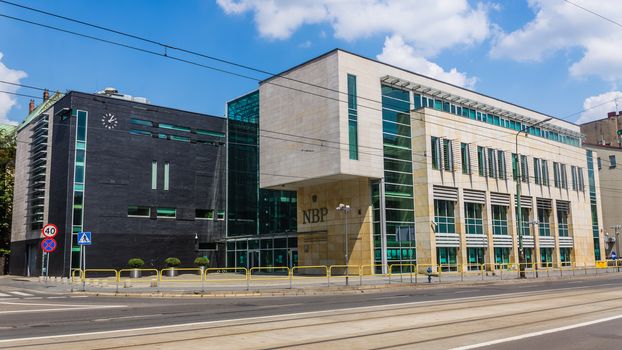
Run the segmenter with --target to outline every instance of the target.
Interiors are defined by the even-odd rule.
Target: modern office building
[[[93,94],[73,91],[65,94],[44,95],[44,102],[37,107],[31,102],[30,113],[17,130],[16,176],[11,244],[11,273],[19,275],[38,275],[41,271],[41,227],[50,222],[58,226],[58,247],[50,256],[50,275],[68,275],[71,268],[81,266],[77,235],[81,231],[92,232],[92,245],[86,249],[86,266],[96,268],[124,268],[131,257],[144,258],[147,267],[162,267],[166,257],[179,257],[184,265],[191,266],[196,256],[209,256],[214,266],[223,266],[225,259],[226,119],[152,105],[146,99],[120,94],[112,88]]]
[[[544,265],[592,265],[604,256],[603,226],[595,154],[581,148],[581,134],[578,126],[517,105],[340,50],[334,50],[261,82],[258,94],[261,127],[259,131],[259,182],[262,189],[295,191],[297,195],[297,244],[299,265],[376,264],[417,263],[421,265],[459,264],[466,270],[470,264],[494,264],[518,262],[517,201],[519,194],[522,216],[521,228],[526,260]],[[349,210],[335,210],[339,204],[349,205]],[[522,190],[517,194],[517,180]]]
[[[609,258],[614,250],[619,256],[620,248],[620,236],[622,232],[622,207],[618,204],[622,202],[622,191],[619,185],[622,181],[622,172],[617,163],[622,160],[622,112],[609,112],[606,118],[597,120],[580,125],[581,131],[585,136],[583,147],[587,150],[598,153],[597,166],[603,205],[603,227],[605,232],[606,254]]]

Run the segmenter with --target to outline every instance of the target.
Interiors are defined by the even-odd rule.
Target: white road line
[[[66,296],[56,296],[52,297],[48,297],[45,299],[63,299],[68,297]]]
[[[29,300],[36,300],[43,299],[43,297],[26,297],[22,299]]]
[[[63,312],[81,310],[104,309],[117,308],[121,308],[126,306],[98,306],[96,307],[83,307],[61,308],[40,309],[26,310],[20,310],[0,311],[0,315],[5,314],[14,314],[19,313],[23,314],[28,313],[34,313],[53,312],[57,312],[61,311]],[[29,305],[28,303],[23,305]]]
[[[591,325],[610,321],[622,318],[622,315],[617,315],[609,317],[566,326],[550,329],[542,331],[534,332],[512,337],[504,338],[481,343],[458,347],[451,349],[452,350],[466,350],[475,349],[488,346],[529,338],[563,331],[587,326]]]
[[[9,297],[9,295],[8,294],[0,293],[0,297]]]
[[[16,291],[11,291],[13,292],[8,292],[11,294],[21,296],[27,296],[29,297],[34,295],[22,292]]]
[[[141,315],[127,316],[108,318],[103,318],[91,320],[94,322],[102,322],[114,320],[122,320],[129,319],[144,318],[157,316],[161,316],[164,314],[152,314],[148,315]]]
[[[9,339],[0,340],[0,343],[18,342],[22,341],[43,340],[83,336],[101,335],[115,333],[122,333],[157,330],[175,328],[186,328],[192,326],[203,326],[213,324],[224,323],[256,321],[284,317],[301,316],[320,315],[328,313],[332,314],[347,311],[384,308],[389,309],[396,307],[421,305],[440,302],[474,300],[480,299],[485,300],[491,297],[514,296],[536,294],[539,292],[514,292],[483,296],[446,299],[425,301],[402,303],[347,308],[304,312],[252,317],[198,322],[187,323],[172,325],[156,326],[126,329],[68,334]],[[584,289],[589,286],[584,286],[580,287],[559,288],[540,291],[540,293],[553,291],[579,289]],[[67,309],[61,309],[66,311]],[[622,318],[622,315],[618,317]]]
[[[49,303],[41,303],[19,302],[8,302],[4,301],[0,303],[0,304],[7,305],[11,305],[34,306],[49,306],[75,308],[90,307],[94,308],[101,307],[127,307],[124,305],[107,305],[85,304],[71,304]]]

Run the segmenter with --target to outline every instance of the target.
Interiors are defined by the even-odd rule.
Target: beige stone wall
[[[487,263],[493,263],[493,248],[492,223],[489,199],[490,192],[511,194],[511,201],[515,201],[516,183],[512,178],[511,154],[515,152],[515,132],[502,128],[435,110],[426,108],[411,112],[411,120],[413,127],[413,147],[416,207],[415,214],[417,219],[418,249],[419,263],[435,262],[435,248],[430,251],[428,247],[434,247],[434,236],[429,228],[434,217],[434,204],[432,190],[434,185],[453,187],[459,189],[459,200],[456,207],[456,230],[461,236],[461,245],[457,259],[461,263],[466,263],[466,245],[464,239],[464,204],[460,197],[464,188],[487,192],[488,203],[484,207],[484,230],[489,239]],[[530,183],[522,183],[521,194],[532,198],[533,204],[530,220],[537,220],[536,198],[547,198],[553,200],[550,220],[551,224],[551,235],[558,243],[557,220],[554,200],[570,201],[571,205],[570,230],[574,240],[574,259],[578,265],[594,265],[593,246],[586,154],[584,149],[544,139],[540,137],[520,135],[519,140],[519,153],[528,156]],[[479,176],[477,164],[477,146],[505,151],[507,179],[503,180]],[[437,170],[432,169],[431,149],[431,135],[452,140],[454,151],[454,172]],[[534,184],[533,157],[548,160],[549,186]],[[559,189],[554,187],[553,172],[553,162],[565,163],[567,168],[568,189]],[[471,144],[471,175],[463,174],[461,168],[460,142]],[[572,191],[570,169],[572,165],[582,168],[585,182],[584,191]],[[510,205],[508,228],[515,244],[510,261],[515,262],[518,256],[515,214],[515,207]],[[539,246],[537,227],[533,227],[536,248]],[[556,247],[554,251],[554,262],[559,262],[559,251]],[[539,249],[534,249],[536,260],[540,259]]]
[[[298,205],[297,217],[298,223],[298,240],[299,266],[332,265],[345,265],[345,213],[336,211],[336,207],[341,203],[350,204],[351,210],[348,215],[348,265],[367,265],[373,263],[371,194],[369,179],[360,178],[355,180],[341,181],[325,184],[302,187],[297,191]],[[304,217],[303,211],[323,208],[327,209],[326,215],[321,222],[307,223]]]

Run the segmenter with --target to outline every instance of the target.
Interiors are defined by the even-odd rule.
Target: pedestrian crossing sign
[[[91,245],[92,242],[91,237],[91,232],[79,232],[78,235],[78,245]]]

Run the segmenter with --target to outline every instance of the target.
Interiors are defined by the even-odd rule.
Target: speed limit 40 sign
[[[52,224],[46,224],[42,229],[42,234],[43,236],[48,238],[52,238],[56,236],[58,232],[58,229],[56,225]]]

